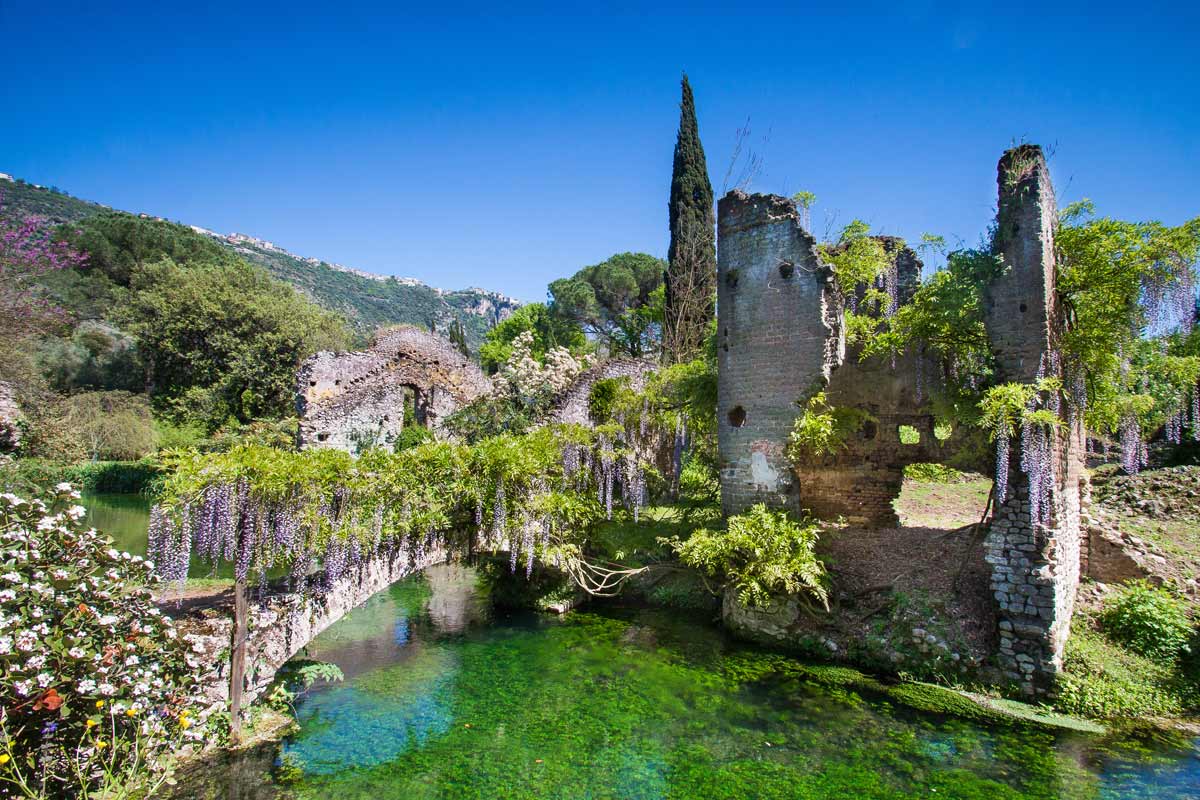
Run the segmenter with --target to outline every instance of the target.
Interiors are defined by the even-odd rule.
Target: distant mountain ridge
[[[193,231],[212,238],[252,263],[262,266],[275,277],[292,285],[322,307],[343,315],[354,329],[365,335],[382,326],[405,323],[443,330],[456,318],[462,321],[470,344],[477,346],[490,328],[510,315],[522,303],[498,292],[472,287],[459,290],[440,289],[413,278],[380,275],[339,264],[297,255],[269,241],[238,233],[222,234],[194,225],[186,225]],[[75,222],[97,213],[115,210],[105,205],[76,198],[54,187],[44,187],[22,181],[0,172],[0,216],[38,215],[57,223]]]

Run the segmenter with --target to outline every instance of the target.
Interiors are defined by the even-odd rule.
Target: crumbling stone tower
[[[845,300],[789,199],[735,191],[722,198],[718,207],[718,435],[722,501],[725,514],[738,513],[757,502],[872,525],[896,525],[892,502],[900,492],[905,464],[945,461],[971,437],[971,431],[957,431],[943,443],[935,437],[924,384],[936,381],[937,366],[917,349],[892,359],[861,359],[847,352],[841,322]],[[1049,519],[1041,526],[1031,522],[1028,478],[1019,470],[1019,453],[1014,452],[1009,497],[995,512],[985,543],[987,559],[992,566],[992,591],[999,608],[999,656],[1007,675],[1031,694],[1047,692],[1060,666],[1079,576],[1081,496],[1087,492],[1082,457],[1082,422],[1076,418],[1052,440],[1055,491]],[[1041,149],[1029,145],[1006,152],[999,165],[1000,207],[996,245],[1004,263],[1003,274],[989,287],[986,326],[1001,380],[1031,382],[1057,345],[1062,326],[1055,298],[1054,229],[1057,209]],[[793,468],[784,455],[788,437],[803,402],[823,388],[831,405],[860,408],[872,417],[842,451]],[[900,302],[909,300],[921,267],[914,254],[906,250],[898,254]],[[921,435],[917,445],[900,442],[899,427],[912,425]],[[990,461],[973,465],[990,472]]]
[[[785,456],[786,442],[797,413],[796,402],[827,381],[843,354],[842,308],[831,269],[818,258],[815,240],[802,226],[794,202],[774,195],[749,195],[735,189],[718,203],[718,432],[723,509],[728,514],[737,513],[758,502],[800,510],[799,487]]]
[[[1081,534],[1080,513],[1089,490],[1084,463],[1084,432],[1081,414],[1064,415],[1064,428],[1054,431],[1051,449],[1055,488],[1048,519],[1041,525],[1032,521],[1029,480],[1019,467],[1016,452],[1009,469],[1009,496],[994,514],[986,541],[987,559],[992,566],[992,589],[1000,610],[1000,658],[1009,678],[1020,681],[1029,694],[1044,694],[1051,689],[1051,679],[1061,668],[1062,651],[1068,636],[1080,571]],[[1047,376],[1058,371],[1057,354],[1063,323],[1055,291],[1056,271],[1054,237],[1058,216],[1053,189],[1041,148],[1026,144],[1005,152],[998,165],[999,197],[996,244],[1006,270],[989,286],[985,322],[1001,380],[1030,383],[1043,371]]]

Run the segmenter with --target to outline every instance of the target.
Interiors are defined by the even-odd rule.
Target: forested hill
[[[359,334],[366,334],[383,325],[409,323],[428,327],[434,322],[441,330],[457,317],[461,320],[471,346],[477,347],[488,329],[511,313],[520,303],[499,293],[475,288],[447,292],[412,279],[373,275],[346,267],[296,255],[268,242],[239,234],[225,235],[188,225],[193,230],[205,234],[250,262],[261,265],[277,278],[294,286],[322,307],[341,314]],[[58,190],[0,178],[0,217],[38,215],[60,223],[79,221],[99,212],[110,211],[108,207],[73,197]]]

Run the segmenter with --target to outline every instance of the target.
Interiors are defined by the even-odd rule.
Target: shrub
[[[782,511],[769,509],[760,503],[741,515],[730,517],[725,531],[698,530],[686,541],[673,540],[667,541],[679,554],[683,562],[711,576],[724,575],[728,585],[737,592],[739,602],[751,607],[766,605],[775,595],[794,594],[815,598],[827,607],[826,569],[814,552],[819,530],[812,520],[798,522]]]
[[[394,452],[400,452],[433,441],[435,437],[429,429],[414,422],[414,424],[406,424],[394,441]]]
[[[151,601],[152,565],[136,556],[114,550],[108,537],[82,527],[83,508],[73,503],[80,495],[61,483],[51,504],[0,494],[0,749],[0,782],[20,796],[61,797],[106,791],[137,781],[151,797],[155,784],[165,779],[163,759],[190,738],[199,738],[194,695],[199,663],[178,639],[173,623]]]
[[[1113,640],[1124,644],[1136,652],[1149,657],[1173,661],[1188,653],[1192,629],[1185,603],[1166,590],[1152,586],[1143,580],[1131,584],[1105,603],[1099,619],[1102,629]]]
[[[1092,718],[1111,718],[1153,716],[1179,716],[1197,704],[1196,690],[1185,685],[1168,665],[1123,649],[1087,625],[1088,619],[1078,620],[1066,645],[1063,671],[1058,680],[1055,707],[1064,712]]]
[[[24,459],[13,462],[0,471],[0,483],[6,490],[33,493],[40,487],[50,486],[64,482],[73,484],[88,492],[109,493],[140,493],[149,487],[161,475],[161,467],[156,460],[148,459],[133,462],[111,461],[86,462],[75,465],[64,465],[38,459]]]

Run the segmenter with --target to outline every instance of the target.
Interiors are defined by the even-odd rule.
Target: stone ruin
[[[404,427],[406,407],[411,410],[417,424],[439,431],[441,421],[455,410],[492,391],[491,381],[447,339],[408,325],[380,331],[366,350],[346,353],[320,352],[303,362],[298,373],[297,408],[300,419],[299,443],[302,448],[335,448],[355,453],[374,445],[391,446]]]
[[[21,430],[20,423],[22,417],[15,390],[10,383],[0,381],[0,455],[16,451],[20,447],[21,437]]]
[[[955,453],[988,474],[993,470],[987,449],[968,449],[971,431],[957,431],[944,441],[937,440],[925,390],[937,380],[938,367],[919,352],[863,361],[847,348],[841,322],[846,302],[792,201],[779,196],[732,191],[720,200],[718,210],[718,429],[721,491],[724,513],[737,514],[757,502],[886,528],[898,524],[892,504],[900,491],[906,464],[947,461]],[[1032,524],[1028,480],[1012,457],[1008,499],[993,513],[983,546],[992,571],[990,588],[999,612],[999,659],[1006,675],[1032,694],[1045,694],[1059,670],[1078,586],[1081,547],[1080,514],[1089,492],[1083,462],[1083,423],[1076,419],[1052,441],[1055,492],[1050,517],[1045,525]],[[1064,324],[1055,297],[1054,234],[1057,216],[1052,187],[1041,149],[1024,145],[1004,154],[998,165],[999,211],[996,244],[1006,268],[987,290],[986,327],[1001,381],[1033,382],[1044,357],[1055,350]],[[805,399],[823,388],[831,405],[863,409],[873,417],[841,451],[794,469],[784,454],[790,432]],[[921,264],[906,248],[897,254],[899,303],[908,301],[917,287]],[[913,426],[920,434],[919,444],[902,444],[899,426]],[[884,240],[887,249],[903,246],[896,240]]]

